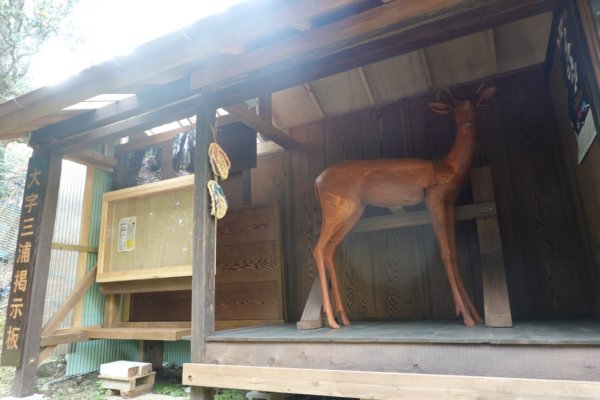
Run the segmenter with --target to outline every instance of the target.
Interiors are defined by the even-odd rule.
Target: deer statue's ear
[[[478,107],[482,107],[487,106],[491,103],[496,94],[496,88],[493,86],[484,90],[480,94],[476,104]]]
[[[449,104],[439,102],[435,102],[433,103],[429,103],[428,106],[431,110],[437,113],[441,114],[446,115],[451,112],[454,108],[454,106]]]

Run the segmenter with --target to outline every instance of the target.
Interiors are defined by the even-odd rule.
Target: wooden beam
[[[495,74],[498,72],[497,57],[497,53],[496,49],[494,29],[491,28],[486,31],[487,37],[487,41],[489,56],[490,73]]]
[[[43,327],[41,335],[46,336],[52,335],[59,325],[80,300],[87,290],[91,287],[95,280],[96,274],[96,267],[95,267],[87,273],[77,284],[71,293],[50,319]]]
[[[76,251],[86,253],[98,253],[98,248],[96,247],[87,246],[79,245],[75,245],[59,243],[52,243],[51,248],[54,249],[59,250]]]
[[[310,83],[306,82],[303,86],[310,99],[312,103],[315,107],[321,118],[325,118],[325,114],[321,105]]]
[[[45,360],[53,354],[57,346],[55,345],[51,345],[53,346],[47,346],[42,349],[41,349],[40,353],[38,357],[38,363],[37,361],[38,366],[42,364]]]
[[[191,125],[185,127],[181,127],[154,135],[141,137],[137,139],[124,144],[119,145],[115,147],[115,153],[120,154],[151,146],[157,144],[162,143],[172,138],[177,134],[181,132],[186,132],[191,129],[195,129],[195,126]],[[232,115],[229,114],[216,117],[217,127],[221,127],[241,121]]]
[[[107,141],[126,136],[130,134],[149,129],[168,122],[188,117],[193,114],[194,104],[198,102],[199,95],[198,95],[184,101],[162,107],[152,112],[134,117],[112,124],[74,135],[57,141],[51,145],[52,148],[61,149],[65,152],[74,152],[93,145],[105,143]]]
[[[87,167],[83,201],[83,211],[80,228],[79,244],[89,245],[90,230],[94,191],[96,171],[96,167]],[[82,279],[87,274],[89,254],[85,252],[80,252],[78,259],[77,274],[76,276],[78,281]],[[83,298],[82,301],[78,302],[73,311],[73,326],[77,326],[81,325],[83,310]]]
[[[210,214],[210,203],[207,192],[207,182],[212,178],[207,155],[209,145],[212,141],[215,122],[216,109],[208,105],[203,105],[198,109],[196,122],[196,147],[194,163],[195,167],[194,186],[194,221],[193,244],[194,249],[192,263],[192,290],[191,361],[196,362],[204,362],[206,349],[206,338],[214,332],[215,322],[215,285],[216,263],[216,221]],[[191,393],[191,399],[196,400],[212,399],[212,391],[208,389],[194,388]]]
[[[83,332],[80,328],[69,328],[65,329],[59,329],[55,331],[51,334],[43,335],[41,339],[41,347],[51,346],[55,346],[61,344],[65,344],[78,342],[85,341],[89,340],[89,336],[87,332]]]
[[[358,67],[357,69],[361,80],[362,85],[367,95],[369,102],[370,105],[373,106],[376,104],[372,91],[371,87],[368,81],[368,79],[362,67]]]
[[[230,60],[208,66],[191,75],[191,87],[196,88],[220,86],[225,86],[261,73],[268,68],[281,67],[308,59],[316,59],[335,52],[341,49],[371,40],[376,37],[400,31],[404,31],[418,20],[421,25],[423,16],[430,16],[429,21],[435,21],[448,12],[455,13],[473,7],[472,2],[465,0],[434,0],[430,1],[411,0],[399,2],[391,2],[310,31],[276,44],[248,52],[235,58],[235,63]]]
[[[317,329],[323,327],[323,312],[322,314],[323,304],[319,280],[315,279],[311,287],[301,318],[296,324],[297,330]]]
[[[298,21],[316,16],[355,3],[357,0],[312,0],[308,2],[290,2],[286,0],[263,0],[242,3],[223,13],[205,18],[186,28],[163,36],[140,46],[132,53],[89,68],[57,86],[41,88],[18,97],[14,102],[10,101],[0,104],[0,133],[15,127],[27,121],[36,119],[102,93],[107,93],[142,80],[167,70],[195,60],[205,59],[216,54],[222,49],[239,43],[252,41],[276,32]]]
[[[170,103],[198,94],[196,91],[190,90],[188,77],[171,83],[147,90],[136,95],[113,103],[98,109],[81,114],[74,117],[37,130],[32,133],[31,142],[35,144],[40,143],[51,143],[62,138],[108,125],[148,112]]]
[[[269,123],[273,124],[272,105],[272,94],[268,93],[258,96],[258,115],[263,119]],[[264,139],[262,132],[258,132],[262,143]]]
[[[33,269],[27,278],[31,281],[29,306],[25,318],[24,328],[20,333],[23,339],[21,349],[21,366],[16,369],[13,384],[13,395],[17,397],[24,397],[34,394],[38,359],[40,350],[42,323],[51,253],[50,245],[52,241],[58,198],[58,192],[60,181],[62,161],[60,154],[55,153],[43,154],[38,150],[33,153],[30,163],[38,157],[48,157],[47,169],[45,175],[44,186],[39,189],[43,191],[41,215],[33,262]],[[28,170],[28,180],[30,175]]]
[[[65,159],[86,165],[96,167],[107,171],[112,172],[117,163],[116,159],[95,151],[89,150],[82,150],[75,153],[72,153],[65,156]]]
[[[104,314],[102,328],[112,328],[118,325],[121,321],[121,296],[117,294],[110,294],[105,296],[104,307]]]
[[[481,270],[483,284],[484,310],[485,324],[489,327],[512,327],[512,319],[506,277],[501,238],[497,216],[484,217],[476,220],[481,258]],[[474,201],[488,201],[495,199],[491,172],[489,167],[473,168],[470,173]]]
[[[403,214],[397,214],[379,217],[366,218],[359,221],[349,233],[371,232],[371,231],[423,225],[431,223],[428,211],[417,211]],[[491,216],[496,216],[496,207],[494,201],[488,201],[474,204],[460,206],[456,207],[456,220],[459,221]]]
[[[191,290],[191,277],[186,277],[167,278],[159,279],[153,279],[134,281],[125,281],[105,282],[100,285],[100,293],[105,295],[112,294],[117,294],[151,292]]]
[[[81,327],[82,332],[86,333],[90,339],[111,339],[134,340],[157,340],[176,341],[181,339],[182,337],[190,335],[191,330],[188,328],[158,328],[154,327],[142,328],[135,328],[113,327],[109,328],[103,327]]]
[[[477,399],[511,400],[515,399],[530,400],[546,399],[551,400],[586,400],[597,399],[600,392],[600,382],[530,379],[400,373],[384,372],[355,371],[223,365],[199,364],[183,364],[183,385],[201,386],[311,395],[384,400],[411,399],[427,400],[452,399],[460,400]]]
[[[211,86],[214,90],[205,100],[224,104],[242,101],[264,91],[273,92],[328,76],[409,52],[518,19],[554,10],[563,3],[559,0],[487,0],[485,1],[464,3],[461,7],[449,7],[434,14],[434,18],[427,19],[422,16],[404,21],[402,28],[381,37],[377,36],[368,41],[350,44],[335,51],[330,48],[324,48],[325,54],[299,54],[286,62],[271,65],[260,70],[254,70],[239,76],[235,80],[225,81]],[[328,25],[300,35],[294,40],[319,41],[320,37],[310,36],[332,25]],[[289,41],[268,47],[275,52],[281,47],[293,44]],[[251,57],[252,51],[241,57]]]
[[[265,120],[250,110],[243,104],[239,103],[224,107],[226,111],[233,115],[251,128],[256,130],[258,132],[262,132],[263,136],[273,141],[283,147],[289,150],[294,148],[299,145],[295,140],[277,128],[273,126],[271,122]]]

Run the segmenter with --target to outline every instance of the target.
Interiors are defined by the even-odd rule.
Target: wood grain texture
[[[316,368],[342,370],[461,375],[516,378],[581,380],[597,382],[598,354],[598,348],[594,346],[559,346],[555,347],[507,345],[503,346],[463,344],[375,343],[310,343],[258,343],[208,342],[207,347],[207,363],[249,366],[262,366],[300,368]]]
[[[562,155],[565,167],[563,171],[566,176],[570,191],[573,195],[575,217],[584,233],[582,237],[582,245],[588,250],[589,254],[587,261],[595,288],[600,287],[600,208],[596,205],[600,204],[600,194],[597,189],[600,185],[600,145],[597,140],[592,143],[586,157],[578,164],[577,146],[576,139],[573,135],[568,114],[567,99],[564,82],[557,52],[553,61],[550,73],[550,90],[553,102],[553,107],[556,117],[556,126],[558,131],[559,145],[563,150]],[[599,290],[594,290],[593,308],[596,316],[600,316],[600,294]]]
[[[479,119],[480,150],[474,166],[489,165],[492,175],[513,316],[558,316],[586,314],[591,311],[590,281],[582,235],[575,213],[569,180],[560,167],[563,149],[559,146],[557,133],[552,124],[553,111],[547,97],[539,98],[538,94],[547,92],[542,68],[536,67],[499,78],[493,82],[500,94],[491,106],[481,109]],[[292,153],[293,213],[295,257],[290,268],[297,272],[297,304],[302,307],[312,283],[315,272],[310,252],[316,240],[314,229],[319,223],[320,215],[313,192],[314,178],[332,162],[353,158],[411,157],[436,158],[446,153],[454,139],[454,127],[449,119],[435,117],[427,111],[426,103],[435,99],[434,93],[292,129],[292,135],[304,145]],[[431,227],[388,230],[383,236],[350,235],[341,246],[335,259],[340,274],[345,274],[343,301],[352,304],[349,318],[454,318],[449,292]],[[458,257],[467,288],[481,310],[483,303],[479,242],[475,222],[457,223]],[[411,296],[422,297],[400,308],[396,307],[397,296],[410,281],[412,286]],[[375,282],[384,282],[389,273],[394,276],[388,295],[383,296],[379,287],[373,290]],[[458,200],[457,205],[473,203],[471,188],[465,183]],[[452,89],[459,96],[474,92],[476,83]],[[388,210],[368,209],[365,216],[390,214]]]
[[[485,315],[485,322],[487,326],[502,327],[512,327],[512,321],[509,302],[501,240],[496,216],[476,219],[482,262],[482,275]],[[471,171],[471,178],[473,185],[474,199],[477,201],[494,199],[493,186],[491,179],[491,174],[488,168],[478,168]]]
[[[322,123],[315,123],[291,129],[291,136],[300,143],[300,148],[292,153],[292,184],[294,189],[293,208],[293,227],[295,242],[295,266],[291,269],[296,272],[297,298],[296,314],[300,315],[316,274],[314,263],[311,253],[313,244],[317,239],[312,228],[320,222],[320,216],[316,199],[314,195],[314,180],[325,166],[325,153],[323,148],[324,138]]]
[[[215,319],[220,320],[234,320],[241,324],[245,321],[256,321],[261,324],[267,321],[282,321],[284,317],[284,304],[281,241],[278,206],[273,205],[261,205],[234,208],[219,222],[217,228],[219,239],[216,250],[215,303]],[[153,280],[144,280],[128,285],[121,282],[103,283],[103,293],[132,293],[129,322],[162,321],[191,321],[192,296],[190,290],[192,283],[190,277]]]
[[[426,400],[449,399],[463,400],[480,398],[500,400],[549,398],[553,400],[564,399],[594,399],[600,392],[600,384],[596,382],[584,382],[523,379],[493,378],[423,374],[383,373],[360,371],[341,371],[334,369],[263,367],[253,367],[230,365],[184,364],[183,379],[184,384],[232,388],[270,392],[298,393],[311,395],[343,397],[359,397],[363,399],[394,400],[404,398]]]

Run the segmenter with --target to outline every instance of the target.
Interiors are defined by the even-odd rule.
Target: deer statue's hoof
[[[340,327],[336,321],[332,319],[328,318],[327,319],[327,325],[332,329],[339,329]]]
[[[344,326],[350,326],[351,324],[345,313],[340,313],[340,318]]]

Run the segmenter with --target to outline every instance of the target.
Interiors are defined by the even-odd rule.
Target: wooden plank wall
[[[565,149],[562,154],[573,192],[575,193],[575,201],[578,221],[585,231],[582,244],[589,250],[590,260],[590,272],[595,286],[594,311],[596,316],[600,316],[600,271],[600,144],[598,140],[594,140],[581,164],[578,164],[578,154],[576,138],[572,131],[568,111],[566,89],[560,66],[558,50],[554,55],[553,63],[550,74],[550,85],[558,129],[562,147]]]
[[[512,311],[514,316],[563,316],[590,313],[592,292],[580,230],[575,217],[574,204],[564,167],[545,75],[540,66],[520,73],[494,80],[499,95],[493,105],[480,111],[480,127],[481,147],[475,166],[490,165],[493,175]],[[303,145],[291,154],[291,174],[293,192],[290,213],[293,242],[287,250],[294,254],[286,269],[294,281],[296,304],[290,315],[300,314],[316,272],[310,251],[318,236],[320,212],[313,190],[314,179],[328,166],[345,159],[392,157],[410,157],[435,158],[443,156],[451,146],[455,134],[452,119],[429,112],[426,105],[435,96],[427,95],[400,101],[389,105],[305,125],[291,130],[292,137]],[[400,319],[454,318],[451,299],[432,230],[429,226],[349,235],[340,247],[336,258],[344,299],[351,318]],[[457,236],[460,264],[468,289],[481,309],[481,282],[477,234],[474,221],[458,223]],[[471,203],[470,188],[466,184],[457,203]],[[457,95],[475,92],[475,85],[454,89]],[[367,214],[380,214],[388,210],[368,209]]]

